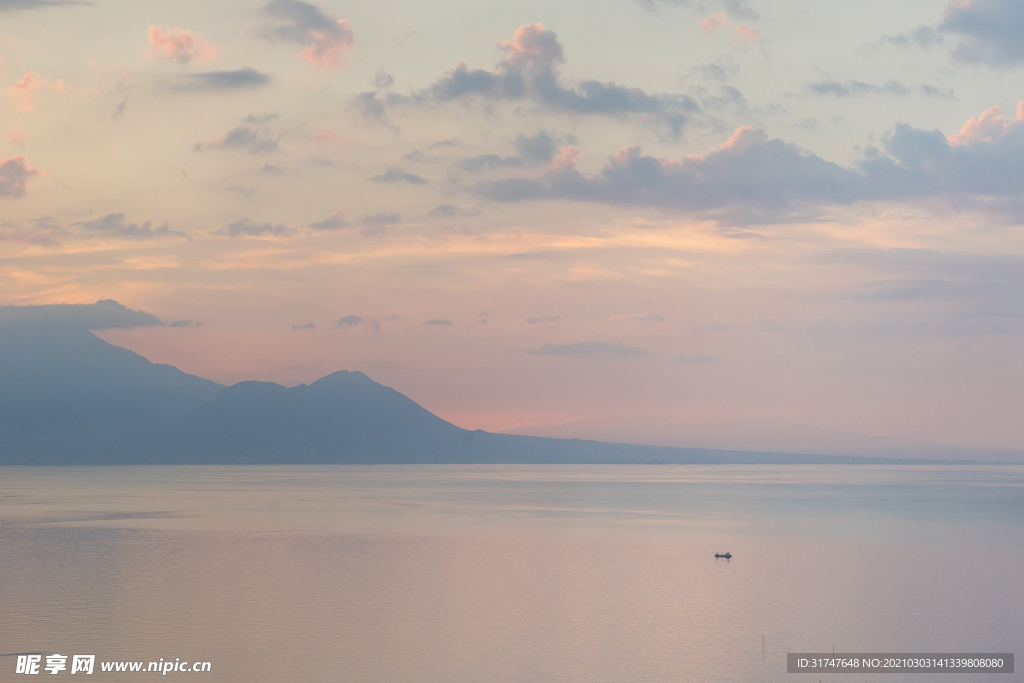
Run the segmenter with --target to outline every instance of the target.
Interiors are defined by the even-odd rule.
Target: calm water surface
[[[17,680],[14,653],[96,654],[98,660],[204,660],[212,662],[211,674],[168,674],[167,680],[438,683],[696,681],[918,681],[929,676],[786,675],[787,651],[1015,652],[1024,658],[1024,467],[736,466],[328,466],[39,469],[0,468],[0,681]],[[972,677],[943,674],[939,680],[1024,681],[1021,674]],[[86,680],[147,680],[155,675],[97,674]],[[732,561],[714,560],[714,552],[732,551]]]

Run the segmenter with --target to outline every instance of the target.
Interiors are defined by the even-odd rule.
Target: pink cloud
[[[27,138],[26,132],[19,126],[15,124],[8,130],[8,139],[11,144],[17,146],[22,146]]]
[[[5,94],[20,101],[19,106],[20,111],[34,111],[33,100],[39,92],[48,88],[57,93],[63,92],[64,88],[62,81],[58,80],[52,82],[42,78],[33,72],[27,72],[15,85],[5,90]]]
[[[979,116],[970,118],[963,126],[959,133],[948,137],[948,141],[951,146],[966,146],[981,143],[991,143],[1003,137],[1017,127],[1024,127],[1024,100],[1017,104],[1016,116],[1013,121],[1006,119],[998,106],[988,109]]]
[[[336,69],[343,68],[354,43],[354,34],[348,20],[331,17],[315,6],[302,0],[272,0],[262,10],[277,22],[266,29],[265,35],[272,39],[294,43],[304,46],[301,52],[302,58],[320,69]]]
[[[558,154],[552,162],[552,169],[557,171],[574,168],[583,154],[577,146],[565,146],[560,149]]]
[[[39,173],[37,170],[29,166],[27,159],[23,156],[17,156],[7,159],[0,159],[0,198],[8,197],[17,198],[24,196],[26,181]]]
[[[760,33],[758,29],[749,25],[732,23],[727,13],[720,11],[704,17],[700,21],[700,30],[705,35],[710,35],[716,32],[720,29],[732,30],[736,38],[742,42],[748,43],[760,41]]]
[[[329,31],[319,31],[310,29],[310,38],[313,43],[302,52],[304,58],[316,67],[323,69],[338,69],[345,66],[348,54],[354,44],[354,35],[349,22],[343,18],[337,21],[338,29]]]
[[[554,65],[564,61],[564,52],[555,32],[544,28],[543,24],[539,23],[520,25],[516,30],[511,40],[498,42],[498,47],[507,53],[506,63],[514,67],[521,66],[528,66],[538,70],[550,70]]]
[[[209,43],[199,34],[185,29],[178,28],[166,29],[159,26],[151,25],[149,29],[148,37],[150,45],[149,55],[151,59],[174,60],[184,64],[194,60],[199,61],[207,61],[213,59],[217,52],[217,44]]]

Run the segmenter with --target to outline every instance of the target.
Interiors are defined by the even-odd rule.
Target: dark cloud
[[[807,90],[813,94],[820,95],[827,95],[839,97],[851,97],[865,95],[886,95],[905,96],[910,93],[910,89],[900,81],[892,80],[880,85],[853,80],[842,82],[831,80],[822,80],[806,84]]]
[[[196,143],[192,149],[196,152],[201,152],[212,149],[223,149],[246,152],[254,154],[266,154],[279,151],[280,136],[272,133],[269,129],[262,125],[242,125],[232,129],[221,139]]]
[[[314,331],[316,328],[316,323],[311,323],[297,324],[291,324],[291,331]]]
[[[426,326],[430,327],[435,326],[446,327],[456,325],[453,321],[445,319],[436,319],[430,319],[425,322]]]
[[[304,47],[302,57],[319,68],[329,69],[342,67],[355,39],[350,25],[347,20],[330,17],[315,5],[299,0],[273,0],[263,7],[263,11],[274,21],[263,29],[263,36],[273,40],[297,44]]]
[[[461,147],[463,143],[462,143],[455,137],[432,143],[428,146],[431,148],[446,147]]]
[[[86,5],[90,3],[73,0],[0,0],[0,12],[35,9],[49,7],[63,6]]]
[[[176,320],[169,323],[168,326],[172,328],[180,328],[199,327],[203,325],[202,321],[184,320]]]
[[[271,175],[283,175],[287,174],[287,169],[270,164],[266,164],[258,170],[259,172]]]
[[[149,313],[129,309],[114,300],[100,300],[93,304],[71,304],[16,306],[0,306],[0,324],[7,325],[17,324],[66,326],[83,328],[96,331],[112,329],[162,325],[160,319]]]
[[[330,217],[323,220],[310,223],[308,227],[313,230],[318,231],[334,231],[348,229],[352,227],[351,223],[344,219],[342,212],[338,212]]]
[[[643,356],[647,353],[643,348],[592,341],[585,341],[572,344],[559,345],[551,344],[545,344],[537,348],[525,350],[527,354],[556,356],[578,358],[606,358]]]
[[[417,149],[402,156],[404,160],[416,163],[431,163],[436,162],[440,159],[438,157],[425,154],[418,149]]]
[[[434,207],[428,214],[428,217],[433,218],[441,218],[448,219],[471,214],[469,214],[458,206],[448,203],[444,203]]]
[[[123,213],[111,213],[99,218],[88,221],[77,222],[73,224],[93,234],[124,238],[142,240],[166,237],[181,237],[185,236],[183,232],[171,229],[166,222],[161,227],[154,228],[149,220],[142,223],[129,223]]]
[[[840,166],[778,139],[770,139],[763,131],[743,126],[715,151],[672,161],[643,154],[639,147],[622,149],[596,175],[583,174],[570,162],[536,177],[518,177],[478,184],[476,190],[486,198],[505,202],[541,199],[566,199],[632,206],[658,207],[712,218],[725,225],[734,225],[816,220],[829,208],[871,201],[923,203],[935,207],[978,210],[1012,221],[1024,221],[1024,104],[1019,105],[1017,118],[1009,120],[995,107],[968,121],[958,135],[949,136],[900,124],[882,138],[881,146],[865,148],[852,167]]]
[[[225,91],[256,88],[268,84],[271,80],[270,76],[254,69],[246,67],[238,70],[220,71],[212,71],[181,75],[177,88],[188,90],[219,91]]]
[[[363,119],[374,124],[387,128],[397,135],[401,133],[399,129],[389,118],[387,112],[387,103],[389,99],[401,103],[405,98],[394,96],[378,96],[377,92],[368,91],[356,94],[353,99],[353,108]]]
[[[0,159],[0,198],[21,198],[24,194],[27,180],[37,175],[38,171],[30,166],[24,156],[18,156],[6,159]]]
[[[883,95],[903,97],[914,93],[927,97],[946,99],[954,99],[953,90],[929,84],[923,84],[912,88],[897,80],[890,80],[883,84],[875,84],[852,80],[841,82],[827,79],[806,84],[806,90],[812,94],[823,96],[832,96],[840,98],[848,98],[869,95]]]
[[[554,158],[561,142],[561,138],[556,137],[545,131],[541,131],[531,136],[521,134],[512,142],[516,151],[516,155],[504,156],[493,154],[481,155],[467,158],[455,163],[460,168],[472,171],[487,170],[535,165],[550,163]],[[575,142],[575,138],[568,138],[566,142]]]
[[[914,30],[906,33],[895,35],[885,36],[880,40],[884,44],[893,45],[902,47],[913,46],[928,48],[944,42],[944,38],[934,27],[926,26],[922,26]]]
[[[720,148],[704,156],[692,155],[679,161],[671,161],[644,155],[638,147],[623,149],[596,175],[584,175],[572,164],[548,172],[539,178],[516,178],[478,185],[478,191],[488,198],[504,202],[548,198],[570,199],[636,206],[655,206],[714,216],[725,222],[776,221],[799,214],[801,209],[810,206],[815,209],[822,204],[848,204],[854,201],[863,179],[856,171],[846,169],[777,139],[771,140],[760,130],[745,127],[740,129]]]
[[[499,43],[502,55],[494,69],[472,69],[461,63],[429,86],[409,96],[388,95],[388,99],[373,98],[382,111],[388,106],[406,103],[470,101],[475,99],[486,101],[527,101],[548,110],[575,114],[620,116],[637,115],[646,117],[677,136],[689,115],[699,110],[699,104],[690,96],[670,94],[650,94],[639,88],[594,80],[571,82],[562,77],[561,68],[565,60],[564,50],[555,33],[539,23],[519,26],[510,40]]]
[[[549,324],[557,322],[561,320],[561,316],[548,316],[544,317],[533,317],[527,318],[526,322],[531,325],[542,324]]]
[[[336,327],[345,329],[365,325],[375,332],[380,332],[381,326],[377,320],[361,316],[351,315],[345,315],[336,322]]]
[[[412,173],[406,172],[399,167],[390,167],[382,174],[370,178],[371,181],[378,183],[384,183],[388,184],[395,183],[426,184],[428,181],[421,176]]]
[[[1004,68],[1024,64],[1024,4],[1018,0],[951,0],[946,6],[942,19],[937,25],[923,26],[906,33],[882,38],[882,44],[902,46],[930,47],[950,41],[954,42],[953,57],[960,62],[989,65]]]
[[[958,0],[948,4],[938,30],[945,34],[955,36],[959,41],[953,52],[955,58],[965,62],[990,64],[995,66],[1006,67],[1024,63],[1024,4],[1018,0],[972,0],[968,2]]]
[[[231,237],[278,237],[285,236],[292,233],[292,229],[281,224],[263,223],[254,223],[247,218],[243,218],[233,222],[224,228],[219,229],[216,234]]]

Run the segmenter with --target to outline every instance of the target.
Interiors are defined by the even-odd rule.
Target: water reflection
[[[1024,603],[1017,576],[1024,557],[1024,468],[738,467],[414,467],[4,469],[0,493],[0,627],[4,653],[28,652],[96,654],[99,660],[209,659],[215,681],[679,681],[782,681],[787,651],[970,651],[1014,651],[1024,630]],[[0,681],[13,678],[14,658],[0,655]],[[734,558],[715,561],[714,553],[727,550]]]

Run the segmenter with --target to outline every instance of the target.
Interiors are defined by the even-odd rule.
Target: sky
[[[339,369],[361,370],[463,427],[496,430],[588,420],[791,425],[1003,448],[1024,445],[1024,4],[1014,0],[803,2],[792,0],[621,0],[499,3],[471,1],[301,2],[0,0],[0,304],[88,303],[107,298],[157,316],[165,324],[98,331],[108,341],[222,383],[256,378],[295,386]]]

